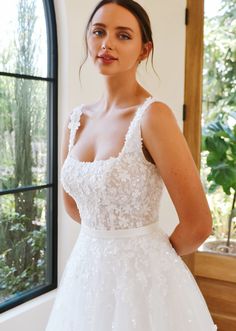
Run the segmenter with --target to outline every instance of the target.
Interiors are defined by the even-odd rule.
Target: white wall
[[[152,22],[155,47],[154,65],[161,81],[155,76],[149,65],[147,74],[144,68],[140,67],[138,77],[140,81],[151,93],[170,106],[174,112],[181,128],[182,128],[182,108],[184,97],[185,27],[184,20],[186,0],[142,0],[138,2],[143,5],[149,14]],[[84,67],[82,76],[83,88],[80,87],[78,75],[79,63],[82,58],[81,49],[82,37],[85,24],[91,10],[97,2],[96,0],[67,0],[54,0],[56,13],[58,35],[59,57],[59,80],[58,103],[59,121],[58,125],[59,133],[59,165],[60,163],[60,150],[63,127],[68,113],[72,108],[80,103],[92,102],[98,98],[102,91],[102,80],[94,71],[89,61]],[[47,321],[56,291],[48,293],[1,314],[0,319],[0,331],[8,331],[22,330],[27,331],[43,331]],[[59,282],[68,257],[79,232],[79,225],[69,218],[66,214],[63,206],[61,188],[59,194],[58,212],[59,230]],[[165,191],[162,200],[160,219],[161,224],[167,233],[171,233],[178,221],[175,210],[166,190]]]

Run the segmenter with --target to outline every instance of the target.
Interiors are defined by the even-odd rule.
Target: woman
[[[99,2],[90,17],[86,29],[86,40],[87,50],[96,68],[104,78],[105,90],[100,100],[90,105],[81,105],[75,108],[70,115],[65,134],[61,178],[64,189],[64,198],[65,206],[70,216],[81,225],[80,233],[64,272],[46,331],[53,331],[190,331],[212,331],[217,329],[213,322],[203,297],[194,278],[180,256],[194,252],[211,232],[212,221],[209,209],[197,170],[185,140],[178,126],[172,111],[168,106],[150,95],[136,80],[136,73],[139,63],[153,54],[153,41],[149,19],[143,8],[137,3],[131,0],[104,0]],[[164,182],[178,213],[179,223],[169,238],[161,229],[158,222],[159,204]]]

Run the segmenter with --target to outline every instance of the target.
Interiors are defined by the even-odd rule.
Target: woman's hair
[[[88,52],[87,33],[91,22],[95,14],[98,10],[98,9],[107,4],[111,3],[116,4],[125,8],[135,16],[138,22],[141,32],[142,40],[143,44],[144,44],[150,41],[152,44],[152,49],[151,51],[152,55],[151,57],[152,67],[155,73],[157,74],[154,68],[153,63],[154,45],[152,36],[152,32],[151,25],[148,15],[142,6],[136,2],[132,0],[101,0],[96,6],[91,14],[89,18],[85,29],[84,38],[86,49],[86,53],[85,58],[79,68],[79,77],[81,73],[81,70],[88,57]],[[147,60],[148,62],[148,57]]]

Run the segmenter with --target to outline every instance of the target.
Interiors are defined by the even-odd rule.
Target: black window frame
[[[44,185],[31,186],[27,187],[21,187],[0,191],[0,195],[12,194],[25,191],[42,189],[46,188],[51,189],[50,214],[47,231],[49,231],[48,254],[48,268],[50,268],[51,276],[51,283],[47,285],[43,285],[37,289],[26,291],[26,293],[8,300],[0,306],[0,314],[30,300],[57,288],[58,284],[58,222],[57,218],[58,202],[58,50],[57,33],[56,18],[54,4],[54,0],[42,0],[46,24],[47,43],[48,51],[47,58],[48,68],[47,77],[33,76],[25,74],[6,72],[0,72],[0,76],[4,76],[34,80],[49,82],[47,91],[48,95],[48,102],[50,123],[49,124],[48,156],[48,161],[51,181]]]

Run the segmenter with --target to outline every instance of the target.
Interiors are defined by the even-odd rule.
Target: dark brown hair
[[[136,2],[132,0],[101,0],[96,6],[91,14],[89,18],[85,29],[84,38],[86,49],[86,54],[85,58],[79,68],[79,76],[80,78],[81,70],[88,57],[88,51],[87,34],[89,27],[90,24],[95,14],[98,10],[98,9],[107,4],[113,3],[123,7],[125,8],[135,16],[138,22],[141,32],[142,40],[143,44],[144,44],[150,41],[152,43],[151,58],[152,67],[155,73],[157,74],[154,68],[153,63],[154,45],[152,36],[152,32],[151,25],[148,15],[142,6]],[[148,57],[146,63],[147,66],[147,62],[149,57]]]

